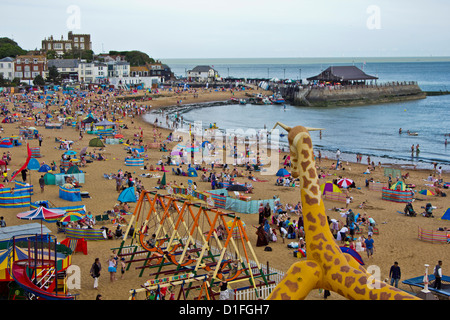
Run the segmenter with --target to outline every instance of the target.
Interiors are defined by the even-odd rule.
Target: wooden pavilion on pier
[[[319,74],[312,77],[306,79],[311,82],[315,82],[346,85],[357,84],[364,84],[370,80],[377,80],[379,77],[372,76],[367,74],[363,71],[355,66],[330,66]]]

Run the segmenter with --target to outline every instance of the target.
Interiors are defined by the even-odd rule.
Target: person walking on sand
[[[391,287],[393,284],[397,289],[398,287],[398,283],[401,277],[401,270],[399,266],[397,260],[396,262],[395,260],[394,265],[391,266],[389,275],[390,279],[390,283]]]
[[[125,271],[126,271],[126,267],[125,258],[122,257],[120,260],[121,266],[121,279],[123,279]]]
[[[433,287],[434,288],[440,290],[441,290],[442,286],[441,282],[442,276],[442,262],[443,261],[439,260],[437,265],[435,266],[434,271],[435,281]]]
[[[364,241],[366,248],[366,250],[368,258],[372,257],[373,258],[374,245],[374,241],[371,236],[372,235],[368,235],[368,238]]]
[[[99,258],[96,258],[95,261],[91,267],[90,271],[90,275],[93,277],[94,281],[94,289],[98,289],[98,280],[100,276],[101,268],[102,268],[101,265]]]
[[[41,177],[39,179],[39,184],[41,189],[41,193],[45,192],[44,191],[45,184],[45,180],[43,175],[41,175]]]

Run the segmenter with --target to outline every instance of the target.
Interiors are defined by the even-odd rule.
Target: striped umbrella
[[[60,222],[69,222],[82,220],[84,217],[85,216],[81,214],[76,212],[67,212],[65,216],[63,216],[60,220]]]
[[[434,197],[435,193],[427,189],[424,189],[419,191],[420,194],[429,196],[432,195],[433,195]]]
[[[342,178],[344,179],[341,179],[337,181],[337,185],[341,188],[347,188],[351,185],[353,184],[353,180],[346,178]]]
[[[33,210],[24,212],[17,214],[18,219],[29,220],[40,220],[41,224],[41,235],[42,233],[42,221],[48,222],[51,223],[55,222],[59,219],[64,215],[66,211],[65,210],[57,209],[50,209],[40,206],[39,207]]]
[[[33,210],[24,212],[17,214],[18,219],[29,220],[39,220],[52,223],[53,222],[55,222],[65,214],[66,212],[65,210],[57,209],[49,209],[41,206]]]

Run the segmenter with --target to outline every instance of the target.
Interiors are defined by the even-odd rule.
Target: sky
[[[0,0],[0,37],[12,38],[24,49],[40,49],[42,40],[50,36],[67,39],[67,32],[90,34],[94,52],[98,54],[112,50],[139,50],[156,59],[182,58],[255,58],[318,57],[411,57],[450,56],[450,20],[447,16],[450,11],[450,0],[394,0],[231,0],[108,0]]]

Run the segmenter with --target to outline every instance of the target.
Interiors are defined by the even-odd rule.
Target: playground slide
[[[70,295],[60,294],[57,295],[53,293],[44,290],[36,286],[27,275],[27,261],[23,260],[18,260],[20,261],[15,261],[12,265],[11,275],[18,285],[19,285],[26,291],[35,294],[35,295],[47,300],[74,300],[75,297]]]

